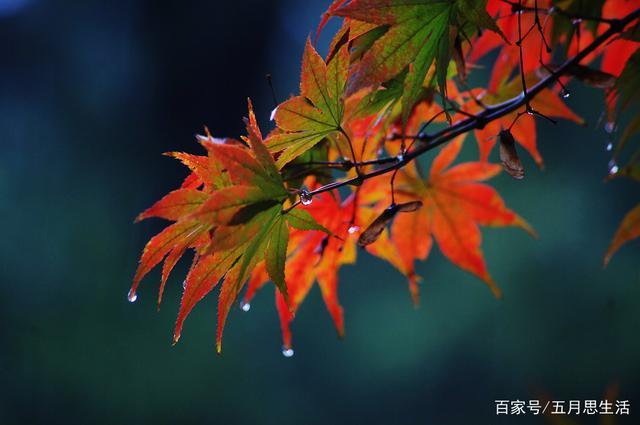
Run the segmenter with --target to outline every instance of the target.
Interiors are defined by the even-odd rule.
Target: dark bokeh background
[[[144,281],[136,304],[127,303],[126,294],[144,241],[162,227],[160,222],[131,223],[136,214],[179,183],[186,171],[160,153],[171,150],[198,151],[193,135],[207,124],[216,135],[239,135],[250,95],[264,124],[272,106],[264,75],[272,72],[279,97],[296,91],[301,53],[307,34],[313,30],[328,1],[90,1],[0,0],[0,216],[3,229],[0,241],[0,424],[36,423],[275,424],[381,423],[414,424],[543,423],[540,418],[495,418],[494,399],[536,399],[542,392],[559,399],[600,398],[607,388],[618,383],[621,398],[640,401],[639,329],[640,277],[637,242],[627,245],[603,271],[601,257],[621,217],[637,202],[638,187],[626,182],[603,183],[608,158],[605,132],[595,128],[602,100],[597,93],[576,87],[567,103],[591,122],[590,128],[540,122],[539,144],[548,168],[540,172],[527,157],[528,175],[522,183],[501,175],[494,182],[509,204],[536,227],[541,239],[533,240],[517,229],[484,231],[486,260],[506,295],[500,302],[477,280],[453,267],[436,251],[419,270],[424,277],[422,308],[413,310],[403,279],[385,263],[362,254],[358,265],[342,270],[340,294],[346,313],[347,339],[339,341],[315,288],[294,323],[296,356],[289,359],[281,356],[279,330],[271,288],[258,294],[249,313],[233,310],[227,329],[223,357],[214,355],[215,295],[194,309],[178,346],[170,346],[184,264],[174,274],[160,314],[155,308],[158,273]],[[469,142],[465,155],[475,156],[475,145]]]

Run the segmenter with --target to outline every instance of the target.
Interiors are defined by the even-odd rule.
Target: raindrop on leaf
[[[294,351],[293,349],[289,347],[283,346],[282,349],[282,355],[287,358],[293,357],[294,353]]]
[[[349,234],[353,234],[359,231],[361,226],[353,225],[349,227],[348,232]]]
[[[129,291],[127,297],[128,301],[132,303],[136,301],[138,297],[137,296],[136,292],[133,289]]]
[[[304,189],[300,191],[299,195],[301,203],[306,206],[311,204],[312,202],[312,197],[310,193],[306,190],[304,190]]]

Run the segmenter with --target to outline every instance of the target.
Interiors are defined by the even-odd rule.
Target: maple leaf
[[[392,241],[397,247],[401,259],[408,269],[413,270],[415,259],[426,260],[435,238],[442,253],[457,266],[477,276],[489,285],[496,296],[500,296],[500,291],[487,270],[481,250],[481,234],[478,226],[518,226],[533,235],[533,229],[519,216],[507,208],[495,189],[480,182],[498,174],[502,170],[499,165],[482,162],[469,162],[451,166],[463,144],[464,136],[460,136],[443,148],[434,160],[428,177],[423,179],[410,169],[400,171],[396,181],[397,195],[404,200],[422,201],[423,207],[410,214],[399,214],[395,219],[391,228]]]
[[[602,71],[618,76],[620,75],[631,57],[638,48],[640,44],[638,39],[626,39],[622,38],[615,40],[603,50],[602,62],[601,67]],[[637,2],[628,0],[614,2],[610,1],[604,3],[602,10],[602,15],[609,18],[619,18],[624,16],[629,13],[633,12],[638,6]]]
[[[283,204],[288,198],[288,192],[273,158],[264,143],[249,101],[249,117],[246,121],[247,135],[244,139],[250,149],[239,143],[226,143],[208,138],[200,140],[209,153],[206,157],[183,154],[172,154],[189,166],[194,177],[187,187],[169,193],[137,218],[161,217],[175,222],[149,241],[144,250],[130,293],[133,299],[139,281],[165,258],[158,300],[160,302],[166,281],[171,270],[188,248],[195,248],[197,252],[185,283],[173,341],[178,342],[184,321],[197,302],[222,282],[218,306],[218,326],[216,335],[216,348],[220,351],[223,328],[229,311],[256,264],[264,260],[268,275],[286,300],[287,294],[284,272],[290,225],[298,228],[322,229],[310,215],[297,211],[283,210]]]
[[[279,169],[317,144],[330,135],[338,133],[344,133],[341,126],[344,113],[344,102],[343,95],[348,73],[349,57],[347,44],[340,48],[327,65],[308,39],[304,52],[300,88],[300,95],[289,99],[278,106],[275,113],[276,124],[281,131],[273,133],[265,142],[271,152],[278,153],[277,165]]]
[[[182,188],[171,192],[142,213],[136,218],[136,222],[145,219],[153,217],[163,218],[168,220],[177,221],[181,217],[190,213],[204,202],[209,197],[205,192],[192,189],[186,189]]]
[[[185,251],[188,247],[195,247],[194,242],[200,236],[210,228],[206,225],[193,220],[182,220],[167,227],[160,233],[149,240],[144,249],[134,279],[133,284],[129,292],[129,300],[135,300],[137,288],[142,278],[167,257],[163,268],[161,284],[158,297],[158,302],[161,301],[164,286],[171,270],[179,258]]]
[[[493,31],[485,31],[472,42],[472,47],[469,52],[469,60],[474,63],[494,49],[499,48],[500,50],[496,60],[492,65],[490,80],[488,86],[489,91],[496,91],[499,85],[509,78],[514,70],[520,67],[519,47],[517,43],[520,33],[527,34],[521,42],[523,53],[522,61],[524,74],[529,74],[540,68],[540,60],[548,64],[551,58],[551,53],[546,50],[545,41],[551,40],[552,26],[548,25],[543,27],[542,35],[538,30],[527,31],[534,28],[536,17],[534,13],[514,13],[512,4],[502,0],[490,0],[487,5],[487,13],[496,18],[495,22],[506,39],[511,40],[511,43],[505,43],[503,38]],[[551,6],[550,1],[546,0],[526,0],[522,2],[523,7],[532,7],[547,8]],[[521,29],[518,29],[518,19],[520,19]]]
[[[627,242],[636,238],[640,237],[640,203],[626,215],[616,232],[608,248],[604,258],[604,265],[606,266],[609,262],[611,258],[620,247]]]
[[[349,0],[334,0],[332,3],[322,15],[321,20],[317,28],[315,38],[316,43],[323,29],[331,17],[334,12],[347,2]]]
[[[397,76],[410,64],[409,71],[404,82],[403,101],[403,120],[407,120],[413,106],[418,99],[431,64],[436,61],[436,79],[443,94],[446,94],[446,82],[448,66],[452,56],[454,40],[459,31],[464,33],[466,27],[471,24],[477,28],[487,28],[500,34],[500,30],[485,9],[486,1],[473,1],[467,0],[447,1],[360,0],[355,0],[330,12],[335,15],[389,27],[387,31],[373,43],[352,72],[347,89],[347,94],[352,94],[362,88],[387,81]]]
[[[316,281],[320,287],[323,299],[340,336],[344,334],[343,310],[339,303],[337,294],[338,282],[338,270],[343,265],[355,262],[355,234],[349,231],[353,224],[354,219],[355,197],[351,196],[341,203],[338,193],[325,193],[314,198],[313,204],[292,210],[289,222],[294,229],[291,233],[291,246],[285,269],[286,282],[291,303],[286,302],[281,292],[276,292],[276,306],[280,319],[283,337],[283,346],[287,349],[291,348],[291,338],[290,324],[297,310]],[[256,290],[262,287],[268,279],[264,264],[260,264],[253,272],[243,302],[244,306],[250,302]]]
[[[264,259],[267,273],[288,305],[288,295],[284,269],[289,238],[289,225],[310,229],[322,229],[310,216],[294,211],[283,211],[281,202],[256,215],[251,218],[251,225],[246,225],[244,231],[248,233],[235,248],[234,255],[240,254],[222,282],[218,306],[218,326],[216,334],[216,351],[220,353],[224,326],[230,309],[256,265]],[[266,173],[266,177],[253,167],[250,169],[256,173],[258,186],[263,189],[265,181],[281,190],[280,195],[286,194],[281,177],[274,161],[263,142],[252,110],[250,110],[250,117],[247,123],[248,136],[246,140],[251,146],[255,152],[256,158],[263,167]],[[247,177],[241,168],[235,168],[239,171],[239,181],[244,182]],[[236,167],[247,164],[243,162],[237,162]],[[230,168],[230,174],[233,180],[234,174]],[[233,156],[233,161],[238,161],[237,157]],[[258,229],[255,233],[248,229]]]

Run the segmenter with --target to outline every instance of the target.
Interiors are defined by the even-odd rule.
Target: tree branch
[[[489,106],[475,116],[463,120],[434,134],[416,135],[416,139],[424,143],[416,148],[405,153],[402,158],[397,158],[394,164],[352,178],[327,184],[309,192],[310,196],[333,190],[348,185],[359,186],[365,180],[391,172],[401,168],[421,155],[452,140],[460,135],[484,126],[488,123],[507,115],[526,105],[543,90],[555,82],[588,55],[604,44],[612,36],[622,32],[627,25],[640,17],[640,8],[620,19],[608,20],[610,27],[602,34],[595,39],[585,48],[570,59],[566,61],[552,73],[528,89],[526,93],[522,93],[518,96],[496,105]]]
[[[610,24],[615,24],[617,20],[579,14],[574,14],[564,10],[556,6],[547,9],[520,5],[519,3],[511,0],[500,0],[503,2],[511,6],[514,13],[518,13],[519,11],[526,12],[533,12],[538,13],[538,12],[550,15],[554,13],[564,16],[569,19],[591,21]]]

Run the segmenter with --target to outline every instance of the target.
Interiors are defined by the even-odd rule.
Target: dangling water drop
[[[274,121],[275,119],[276,114],[278,109],[278,107],[277,107],[273,109],[270,115],[270,121]]]
[[[562,97],[562,98],[566,99],[570,97],[571,94],[570,91],[564,88],[563,88],[560,93]]]
[[[241,302],[240,307],[242,310],[242,311],[246,312],[250,311],[251,307],[250,303],[246,302],[242,301],[244,302]]]
[[[299,192],[299,197],[302,204],[306,206],[311,204],[312,202],[312,197],[310,193],[306,190],[305,191],[304,189]]]
[[[615,160],[612,159],[608,164],[609,170],[609,174],[611,175],[615,174],[619,171],[619,167],[616,163]]]
[[[137,295],[136,293],[132,288],[128,293],[127,297],[128,301],[132,303],[136,301],[137,299]]]
[[[397,161],[400,162],[404,161],[404,155],[401,153],[397,155],[396,158]]]
[[[610,121],[606,123],[604,127],[605,131],[610,134],[614,132],[615,128],[615,122],[612,122]]]
[[[294,351],[293,349],[289,347],[283,346],[282,349],[282,353],[284,357],[289,358],[293,356],[294,355]]]
[[[610,152],[612,150],[613,146],[612,142],[608,142],[608,144],[606,146],[606,151]]]
[[[353,234],[359,231],[361,226],[353,225],[349,227],[348,232],[349,234]]]

